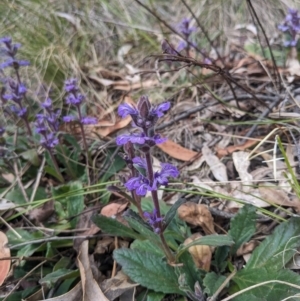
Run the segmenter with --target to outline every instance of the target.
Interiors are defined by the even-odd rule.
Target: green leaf
[[[46,275],[46,276],[39,280],[40,285],[41,284],[45,284],[49,286],[51,286],[57,283],[58,281],[68,279],[73,278],[79,275],[79,271],[77,270],[71,270],[63,268],[62,268]]]
[[[67,197],[66,196],[68,217],[70,218],[75,217],[70,222],[72,227],[75,228],[79,219],[79,214],[83,211],[84,207],[84,196],[77,191],[80,190],[83,188],[81,182],[74,182],[69,184],[69,193],[74,194],[72,195]],[[77,196],[76,193],[76,191],[77,192]]]
[[[165,228],[169,227],[168,226],[171,222],[175,216],[177,212],[177,209],[188,200],[185,199],[183,198],[179,198],[169,210],[166,215],[163,221],[164,225]]]
[[[211,272],[206,274],[203,280],[203,284],[205,288],[204,292],[208,294],[208,296],[212,296],[218,289],[226,279],[226,277],[222,275],[219,275],[214,272]]]
[[[300,293],[300,276],[292,271],[283,269],[278,271],[268,269],[263,267],[264,268],[257,268],[246,270],[245,269],[240,271],[234,276],[233,281],[239,286],[239,291],[250,287],[256,285],[260,285],[234,298],[235,301],[250,300],[280,301],[284,299]],[[277,282],[275,281],[280,281],[285,282],[285,284]],[[293,284],[299,287],[297,288],[292,286]],[[269,281],[268,283],[264,284],[262,283]],[[248,293],[249,295],[249,299],[247,299]],[[292,298],[291,300],[298,300]],[[256,299],[252,298],[253,295]]]
[[[147,240],[143,240],[143,241],[136,239],[131,243],[130,248],[134,250],[135,249],[140,250],[138,251],[143,251],[153,253],[161,256],[162,258],[165,255],[161,249],[156,247],[151,241]]]
[[[227,245],[229,246],[233,244],[233,242],[232,238],[228,235],[220,235],[215,234],[211,235],[205,236],[195,240],[189,244],[187,245],[181,245],[177,252],[176,258],[178,259],[180,256],[192,246],[197,245],[201,245],[218,246],[222,246]]]
[[[109,178],[118,173],[125,165],[125,161],[118,155],[114,156],[113,162],[111,158],[114,153],[115,153],[115,149],[108,149],[107,152],[106,160],[103,165],[103,169],[104,167],[106,170],[105,174],[103,176],[100,181],[100,183],[102,183],[107,182]],[[107,167],[108,165],[108,169]]]
[[[254,234],[256,230],[256,212],[255,214],[256,209],[254,206],[246,204],[243,208],[241,208],[236,216],[231,220],[230,225],[230,230],[228,233],[233,239],[235,243],[232,247],[231,252],[231,254],[235,254],[239,247],[243,244],[249,241],[249,240]]]
[[[64,268],[70,265],[71,261],[71,258],[67,257],[61,257],[63,258],[59,258],[61,259],[54,265],[53,270],[54,271]]]
[[[40,164],[40,160],[38,156],[37,150],[35,149],[30,149],[26,151],[25,151],[20,154],[20,156],[26,160],[28,160],[31,164],[35,166],[39,166]]]
[[[154,292],[150,292],[147,294],[147,298],[146,301],[160,301],[164,298],[165,294],[164,293]]]
[[[105,233],[116,236],[123,237],[128,237],[134,239],[143,239],[143,237],[128,227],[119,222],[115,219],[111,218],[101,215],[96,215],[92,217],[92,221]]]
[[[275,270],[278,270],[285,266],[285,265],[292,257],[295,253],[295,251],[300,245],[300,241],[299,237],[300,233],[300,217],[292,217],[289,221],[281,223],[274,231],[271,236],[270,235],[255,249],[246,265],[245,269],[249,270],[254,268],[265,267],[271,268]]]
[[[173,267],[163,260],[161,256],[153,253],[136,250],[126,249],[119,249],[114,251],[114,259],[121,265],[124,272],[126,274],[135,282],[149,289],[151,289],[157,292],[168,293],[173,293],[182,294],[182,293],[178,286],[178,280]]]

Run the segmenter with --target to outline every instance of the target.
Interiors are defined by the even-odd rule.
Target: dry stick
[[[162,130],[179,121],[185,118],[206,108],[212,106],[219,104],[219,100],[210,104],[198,106],[198,107],[191,109],[177,116],[168,122],[166,122],[156,127],[156,130]],[[263,95],[256,95],[262,100],[268,100],[277,101],[279,97],[275,97]],[[250,95],[246,94],[238,96],[237,97],[238,100],[245,100],[252,99],[254,98]],[[227,102],[231,100],[235,100],[233,96],[228,96],[221,99],[225,102]]]
[[[264,29],[261,23],[253,6],[251,0],[247,0],[247,3],[250,9],[251,17],[253,12],[253,15],[257,21],[258,24],[261,29],[264,36],[269,49],[273,64],[274,64],[275,74],[276,72],[276,77],[278,78],[279,88],[281,88],[281,79],[276,62],[268,39]]]
[[[260,115],[256,121],[260,121],[270,113],[272,109],[278,105],[283,99],[279,97],[278,99],[271,104],[269,108],[268,108]],[[246,137],[240,142],[243,143],[247,140],[245,138],[247,138],[251,136],[254,132],[258,126],[258,125],[256,122],[247,133],[245,136]]]

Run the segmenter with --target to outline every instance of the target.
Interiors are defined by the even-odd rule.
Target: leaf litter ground
[[[97,126],[86,126],[85,130],[91,145],[96,140],[94,155],[96,168],[104,170],[98,177],[103,180],[119,180],[114,170],[123,168],[114,166],[117,152],[109,152],[108,147],[114,146],[114,139],[118,133],[127,131],[130,119],[119,120],[114,111],[122,101],[133,105],[141,94],[149,94],[153,102],[160,102],[168,98],[172,103],[171,113],[165,116],[156,129],[169,140],[155,149],[153,156],[157,166],[161,162],[170,162],[178,166],[181,172],[180,179],[161,192],[161,198],[167,204],[173,204],[180,198],[184,197],[192,203],[186,203],[186,211],[180,217],[192,226],[192,232],[203,236],[215,233],[222,234],[229,232],[236,241],[235,246],[238,256],[230,263],[239,270],[246,263],[247,268],[237,272],[235,280],[240,290],[249,287],[247,275],[260,273],[266,264],[265,275],[269,273],[267,266],[273,265],[278,274],[278,281],[295,282],[289,270],[299,270],[299,258],[295,249],[299,247],[292,238],[300,234],[295,220],[278,228],[278,224],[298,214],[300,209],[299,170],[299,81],[300,67],[294,52],[281,48],[275,38],[271,46],[274,51],[276,66],[272,60],[267,42],[258,43],[259,39],[265,42],[263,35],[246,26],[241,28],[237,26],[226,43],[217,46],[223,48],[220,56],[215,56],[212,64],[203,68],[202,57],[192,50],[177,57],[161,54],[159,49],[154,56],[136,58],[128,45],[121,46],[115,64],[104,64],[100,67],[85,66],[82,70],[89,86],[106,98],[106,109],[98,112],[96,107],[94,112],[102,117]],[[46,300],[76,300],[82,296],[87,300],[95,300],[95,296],[101,300],[115,300],[127,292],[132,296],[139,291],[139,275],[131,281],[117,266],[111,255],[114,249],[124,247],[124,253],[116,255],[124,260],[123,270],[126,274],[126,253],[131,240],[106,235],[91,222],[91,212],[99,212],[99,203],[86,209],[83,194],[65,199],[70,217],[84,211],[70,221],[70,225],[52,232],[68,236],[74,232],[74,243],[64,243],[61,260],[57,259],[55,271],[46,270],[40,280],[40,284],[62,281],[67,287],[66,279],[74,277],[74,270],[71,262],[59,262],[63,259],[77,257],[81,281],[61,290],[67,293],[62,297],[53,297]],[[53,245],[45,247],[42,243],[29,245],[26,250],[22,249],[15,256],[26,256],[6,280],[17,290],[31,289],[27,279],[29,275],[22,275],[22,265],[30,263],[36,254],[53,252],[52,248],[60,248],[59,244]],[[18,231],[27,223],[15,224],[17,234],[23,237],[18,241],[14,236],[15,244],[35,239],[41,239],[49,234],[44,224],[48,217],[61,209],[52,205],[49,210],[43,210],[43,214],[34,209],[29,212],[29,217],[40,232],[35,234]],[[126,224],[122,215],[128,204],[121,195],[115,192],[106,200],[110,203],[105,206],[100,202],[101,213],[108,217],[115,216],[120,223]],[[206,292],[210,297],[225,280],[215,274],[210,274],[213,280],[206,278]],[[162,287],[162,293],[178,292],[176,276],[165,262],[159,267],[170,272],[170,291]],[[213,252],[211,248],[207,252],[207,262],[196,263],[198,249],[194,249],[195,265],[209,271]],[[41,300],[49,290],[47,286],[31,295],[25,300]],[[119,228],[115,231],[133,239],[140,239],[136,232]],[[276,300],[271,289],[253,297],[260,298],[267,296],[268,300]],[[76,135],[80,133],[75,126],[63,130]],[[92,236],[89,253],[87,244],[82,237]],[[142,284],[154,290],[157,286],[145,280]],[[255,206],[260,216],[255,215],[247,204]],[[167,40],[173,43],[177,37],[170,33]],[[244,232],[242,224],[248,222],[252,225]],[[67,189],[81,191],[83,187],[79,185]],[[8,257],[7,249],[3,248],[2,257]],[[299,290],[291,289],[291,294],[298,294]],[[6,206],[11,202],[9,198],[2,204]],[[211,282],[219,283],[218,287],[212,287]],[[272,252],[275,238],[276,252]],[[262,281],[267,281],[267,277],[261,275]],[[138,259],[143,264],[142,253]],[[276,258],[280,251],[283,256]],[[51,193],[55,196],[55,187]],[[13,239],[8,235],[11,244]]]

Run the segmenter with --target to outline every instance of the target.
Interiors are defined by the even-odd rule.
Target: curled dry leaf
[[[259,187],[259,191],[263,199],[270,203],[270,205],[275,204],[283,206],[292,207],[294,207],[299,214],[300,211],[300,200],[298,199],[290,200],[290,199],[286,192],[280,189],[279,189],[275,186],[264,186],[260,185]]]
[[[209,272],[210,268],[212,255],[212,249],[210,246],[206,245],[196,245],[188,248],[189,253],[190,253],[197,268],[202,269]],[[202,235],[198,233],[195,233],[184,241],[184,245],[187,245],[198,239],[202,237]]]
[[[127,207],[128,203],[121,204],[117,203],[110,203],[102,208],[101,213],[101,214],[105,216],[110,217],[117,215],[118,213],[122,213],[125,209]]]
[[[103,301],[109,301],[105,296],[99,286],[93,275],[90,262],[88,250],[88,245],[89,243],[86,239],[81,245],[79,254],[77,259],[81,277],[83,294],[83,300],[88,301],[100,300]]]
[[[218,158],[219,156],[220,158],[230,154],[236,151],[241,150],[241,151],[251,147],[258,143],[258,141],[256,140],[249,140],[244,143],[245,144],[239,145],[233,145],[228,147],[224,149],[216,148]]]
[[[202,228],[207,235],[215,233],[213,218],[209,210],[206,205],[198,204],[191,202],[186,202],[179,207],[177,211],[178,213],[179,218],[187,222],[188,223],[193,225],[202,227]]]
[[[204,158],[206,162],[209,166],[211,171],[216,179],[219,181],[223,181],[227,182],[228,180],[227,174],[226,167],[219,159],[216,155],[214,155],[207,145],[204,145],[202,149],[203,158]]]
[[[0,232],[0,259],[10,257],[10,250],[7,246],[8,240],[6,235],[2,232]],[[12,260],[0,260],[0,285],[2,285],[10,269],[11,261]]]
[[[158,145],[159,148],[167,154],[176,159],[184,161],[188,161],[190,160],[198,154],[197,152],[187,149],[174,142],[170,140],[167,140],[167,141],[163,143]]]
[[[259,244],[258,241],[254,240],[252,240],[248,242],[243,244],[237,251],[236,255],[239,256],[240,256],[251,253],[258,245]]]
[[[252,174],[248,173],[248,169],[250,165],[250,162],[248,158],[249,154],[248,152],[240,151],[238,152],[234,152],[232,155],[233,161],[236,169],[242,182],[243,187],[242,188],[243,191],[248,192],[252,189],[251,185],[253,184],[253,179]]]
[[[107,297],[108,299],[112,301],[121,296],[126,292],[130,291],[135,292],[135,287],[139,285],[139,284],[132,282],[127,275],[126,275],[121,271],[119,271],[114,277],[103,281],[101,284],[101,288]],[[130,300],[134,300],[132,297]]]

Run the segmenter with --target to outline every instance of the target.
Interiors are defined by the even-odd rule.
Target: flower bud
[[[151,108],[151,104],[147,96],[145,95],[143,96],[141,96],[138,102],[137,107],[138,110],[140,115],[143,119],[146,119],[148,116]]]

